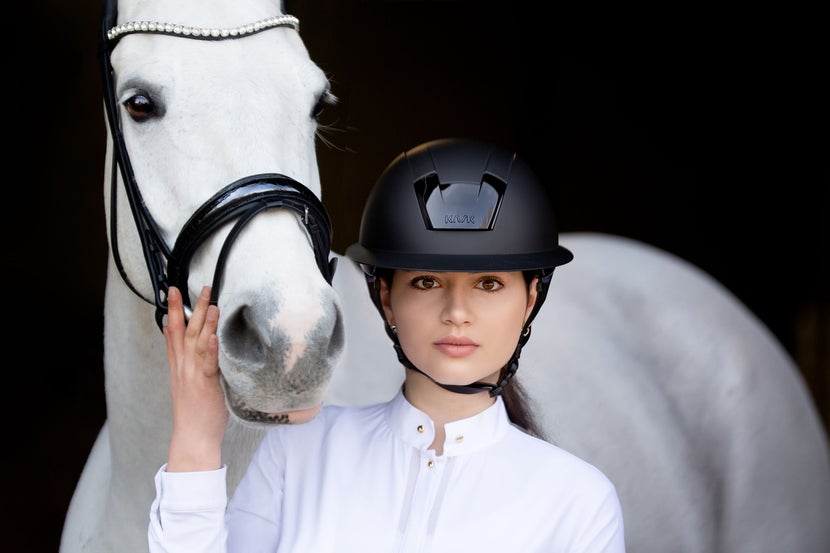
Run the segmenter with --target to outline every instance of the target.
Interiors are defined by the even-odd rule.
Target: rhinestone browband
[[[253,23],[232,28],[212,28],[190,27],[177,24],[146,21],[140,21],[126,22],[114,27],[107,32],[108,39],[113,40],[127,34],[138,33],[154,33],[210,40],[218,40],[226,38],[235,38],[252,34],[274,27],[292,26],[297,32],[299,28],[299,19],[290,15],[279,15]]]

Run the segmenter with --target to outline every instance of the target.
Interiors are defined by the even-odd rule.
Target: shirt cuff
[[[157,492],[161,500],[160,505],[162,510],[183,511],[188,511],[210,509],[224,509],[227,502],[226,475],[227,466],[223,465],[220,469],[208,471],[186,472],[167,472],[165,463],[159,470],[156,476],[156,482]]]

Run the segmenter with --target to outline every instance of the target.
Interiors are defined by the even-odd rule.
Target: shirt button
[[[458,443],[462,442],[464,440],[464,436],[459,434],[455,436],[455,441]]]
[[[434,466],[434,461],[431,460],[427,462],[427,467],[428,469],[432,469]]]
[[[422,434],[423,432],[424,434],[424,427],[423,425],[419,425],[417,428],[417,432]]]

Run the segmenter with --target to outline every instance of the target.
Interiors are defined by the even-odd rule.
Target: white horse
[[[107,419],[95,443],[70,504],[61,541],[61,551],[146,551],[146,525],[153,465],[164,459],[170,424],[165,345],[159,326],[167,285],[195,289],[212,282],[224,317],[220,336],[224,390],[236,420],[227,433],[225,449],[233,467],[232,483],[240,478],[246,460],[259,441],[263,424],[300,420],[323,399],[330,376],[343,351],[343,317],[336,293],[329,283],[329,221],[319,202],[320,186],[315,148],[317,112],[330,97],[325,73],[311,61],[296,29],[297,21],[282,14],[280,3],[266,0],[197,1],[130,1],[107,5],[101,51],[109,136],[105,189],[110,248],[105,296],[105,372]]]
[[[136,21],[184,24],[177,37],[158,33],[158,24],[120,27],[110,40],[114,98],[106,167],[105,208],[112,227],[105,299],[105,362],[107,417],[78,483],[63,530],[61,552],[144,552],[153,474],[165,460],[171,420],[164,341],[158,326],[166,285],[184,283],[193,297],[204,283],[216,282],[222,318],[219,359],[232,415],[222,456],[229,467],[229,489],[232,493],[267,424],[302,420],[302,410],[318,401],[358,404],[388,399],[404,378],[358,267],[341,256],[330,289],[326,264],[315,251],[325,246],[325,217],[292,178],[321,195],[314,146],[317,110],[330,94],[324,74],[310,59],[290,19],[267,19],[282,14],[281,5],[264,0],[162,2],[132,0],[119,3],[117,23]],[[702,272],[665,252],[623,238],[591,234],[564,234],[560,241],[575,253],[575,261],[556,271],[548,300],[536,320],[517,373],[531,393],[550,439],[601,468],[617,485],[624,511],[628,549],[632,552],[824,552],[830,550],[830,463],[825,433],[795,366],[768,330],[726,290]],[[283,188],[300,199],[280,210]],[[227,184],[255,182],[228,192]],[[263,412],[292,412],[282,417],[266,417]],[[112,162],[121,147],[129,156]],[[312,212],[307,226],[304,206]]]

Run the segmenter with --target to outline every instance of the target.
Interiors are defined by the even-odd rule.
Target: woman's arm
[[[172,286],[168,293],[168,308],[167,323],[163,329],[168,352],[170,390],[173,407],[173,431],[168,451],[168,461],[155,475],[156,496],[150,509],[148,540],[151,553],[198,552],[225,553],[227,534],[224,517],[227,500],[225,474],[226,470],[221,461],[221,446],[228,418],[228,413],[219,379],[217,326],[219,314],[217,307],[209,305],[210,287],[203,287],[189,322],[185,321],[181,292]]]

